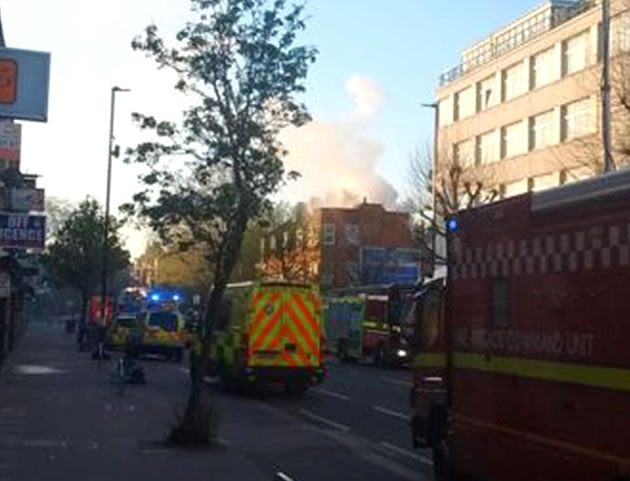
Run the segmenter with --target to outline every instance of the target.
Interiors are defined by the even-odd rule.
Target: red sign
[[[16,101],[17,81],[17,63],[14,59],[8,58],[2,58],[0,61],[0,103],[5,104],[12,104]]]
[[[101,296],[92,296],[90,303],[90,322],[93,324],[101,324]],[[108,325],[111,323],[113,307],[113,302],[111,296],[107,296],[105,306],[105,324]]]

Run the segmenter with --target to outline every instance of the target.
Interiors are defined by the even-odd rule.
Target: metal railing
[[[476,53],[469,56],[457,66],[448,70],[439,76],[439,86],[441,87],[486,64],[512,50],[563,24],[569,20],[591,9],[595,4],[596,0],[583,0],[576,3],[567,2],[561,6],[553,6],[544,14],[524,27],[518,24],[506,32],[491,36],[487,39],[488,45],[480,46]]]

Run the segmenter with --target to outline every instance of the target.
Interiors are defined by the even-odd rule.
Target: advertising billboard
[[[419,264],[421,257],[421,249],[403,248],[363,247],[361,251],[361,282],[366,285],[373,284],[388,284],[393,283],[404,284],[413,283],[417,281],[420,275]]]
[[[19,188],[10,190],[10,203],[11,209],[20,212],[27,212],[31,211],[42,212],[45,210],[45,198],[44,189],[39,189]]]
[[[6,48],[0,48],[0,118],[20,119],[38,121],[46,121],[48,113],[49,79],[50,75],[50,54],[45,52]]]
[[[4,248],[43,249],[45,242],[45,230],[46,218],[42,215],[34,215],[0,212],[0,248]]]

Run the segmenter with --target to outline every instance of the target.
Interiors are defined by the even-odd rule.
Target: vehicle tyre
[[[348,353],[348,346],[346,341],[344,340],[340,340],[338,341],[337,350],[337,357],[340,361],[344,363],[348,363],[350,360]]]
[[[294,399],[299,398],[304,394],[306,390],[306,386],[304,383],[296,381],[292,382],[289,381],[284,384],[285,394],[290,398]]]
[[[374,364],[382,367],[386,367],[387,365],[387,354],[383,344],[379,344],[376,349],[374,356]]]
[[[455,481],[453,466],[452,450],[447,440],[443,440],[433,447],[433,469],[435,481]]]
[[[181,363],[183,359],[183,349],[180,348],[175,351],[173,355],[173,358],[176,363]]]

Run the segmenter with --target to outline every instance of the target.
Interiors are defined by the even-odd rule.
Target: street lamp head
[[[115,92],[129,92],[130,90],[131,89],[121,88],[117,86],[113,86],[115,87],[112,87],[112,91]]]
[[[421,103],[422,108],[423,107],[432,108],[436,108],[438,107],[438,103],[436,102],[432,102],[434,103]]]

